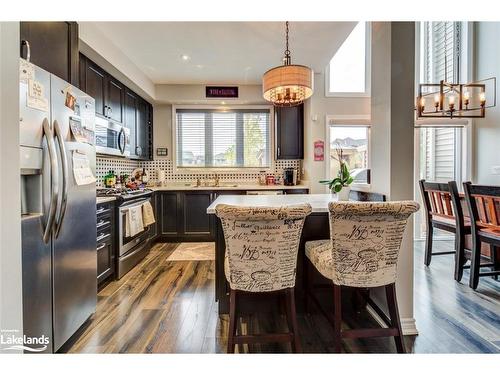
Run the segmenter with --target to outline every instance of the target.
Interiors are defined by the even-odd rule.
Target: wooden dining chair
[[[305,246],[308,280],[306,289],[307,297],[312,300],[333,326],[334,336],[334,352],[341,352],[341,339],[347,338],[394,337],[398,353],[404,353],[405,349],[397,303],[395,283],[397,277],[396,273],[400,247],[409,216],[419,209],[418,203],[411,201],[401,201],[397,202],[329,202],[330,240],[308,241]],[[384,287],[389,311],[389,318],[367,294],[363,293],[368,303],[389,328],[372,328],[341,330],[342,318],[341,293],[343,286],[349,287],[364,291],[369,288]],[[312,274],[314,268],[322,275],[333,284],[334,311],[333,315],[323,310],[322,305],[315,296]]]
[[[472,236],[471,260],[469,286],[475,290],[478,286],[480,277],[489,276],[499,277],[500,273],[500,264],[498,250],[500,247],[500,186],[473,185],[470,181],[463,184],[467,204],[471,220]],[[491,263],[481,264],[481,243],[485,243],[490,245],[490,257]],[[486,272],[480,272],[481,267],[491,267],[493,270]]]
[[[225,275],[230,287],[230,317],[227,352],[234,353],[235,345],[271,342],[291,342],[293,352],[300,352],[301,348],[296,317],[295,300],[295,286],[298,248],[305,219],[311,212],[311,206],[306,204],[282,206],[278,208],[264,207],[247,207],[218,204],[215,208],[216,214],[221,220],[226,246],[225,267]],[[286,313],[289,332],[272,334],[248,335],[237,334],[237,317],[238,299],[246,294],[278,294],[285,295],[286,305]]]
[[[419,183],[425,212],[426,234],[424,265],[429,266],[433,255],[443,255],[454,254],[455,258],[455,269],[454,274],[455,280],[460,281],[462,277],[464,268],[466,262],[465,249],[465,236],[471,233],[470,219],[464,216],[456,181],[451,181],[447,183],[428,182],[420,179]],[[454,234],[455,238],[455,251],[432,252],[434,228],[446,231]]]

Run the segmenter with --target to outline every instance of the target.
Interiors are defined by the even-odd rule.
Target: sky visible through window
[[[340,93],[364,93],[366,89],[365,75],[366,61],[365,57],[366,53],[366,22],[359,22],[345,41],[336,53],[330,62],[330,74],[329,91]]]

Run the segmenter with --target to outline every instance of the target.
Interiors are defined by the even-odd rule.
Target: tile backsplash
[[[116,174],[131,174],[135,168],[145,168],[149,173],[151,180],[157,180],[157,170],[165,170],[165,181],[186,182],[195,180],[199,178],[203,179],[214,175],[214,173],[192,173],[190,172],[176,173],[172,160],[166,160],[140,161],[128,160],[128,159],[97,156],[96,161],[96,170],[97,186],[103,186],[103,178],[110,170],[114,170]],[[249,172],[241,171],[243,172],[218,172],[219,180],[227,182],[242,182],[255,183],[259,177],[259,173]],[[291,167],[301,170],[301,160],[275,160],[271,169],[271,173],[282,174],[283,169]]]

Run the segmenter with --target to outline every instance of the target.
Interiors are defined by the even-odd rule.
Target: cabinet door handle
[[[142,156],[142,147],[140,146],[136,146],[136,155],[141,156]]]
[[[98,246],[96,250],[100,250],[106,246],[106,243],[101,244],[99,247]]]
[[[23,45],[26,45],[26,61],[29,62],[30,62],[30,45],[28,41],[26,40],[22,40],[21,43],[21,50]],[[21,52],[21,57],[22,55],[22,50]]]
[[[278,145],[277,150],[277,156],[280,157],[281,151],[280,153],[280,148]]]

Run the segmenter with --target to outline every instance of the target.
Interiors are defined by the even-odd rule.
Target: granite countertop
[[[110,202],[116,200],[116,197],[112,196],[108,196],[110,197],[97,197],[96,200],[96,204],[100,204]]]
[[[289,205],[305,203],[309,203],[312,207],[312,213],[328,213],[328,203],[337,200],[336,196],[331,194],[293,194],[291,195],[220,195],[207,209],[207,214],[215,214],[215,208],[217,204],[224,204],[246,206],[254,206],[279,207],[285,205]]]
[[[194,190],[208,190],[212,191],[221,190],[232,190],[236,191],[245,190],[274,190],[309,189],[309,185],[305,180],[299,184],[291,186],[277,185],[261,185],[244,183],[238,184],[223,183],[219,186],[204,186],[196,187],[191,184],[187,183],[168,183],[164,186],[159,186],[147,187],[155,191],[172,191],[187,190],[185,191]]]

